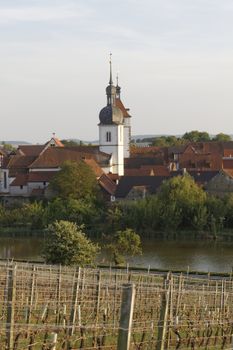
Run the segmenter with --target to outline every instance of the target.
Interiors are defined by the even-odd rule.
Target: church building
[[[118,76],[117,79],[117,85],[115,86],[113,85],[112,74],[112,63],[110,59],[110,74],[109,85],[106,87],[107,103],[105,107],[100,110],[99,117],[100,122],[99,125],[99,149],[103,152],[111,155],[110,172],[114,174],[118,174],[120,176],[124,176],[124,158],[128,158],[130,155],[130,149],[131,127],[130,119],[131,117],[128,112],[130,110],[125,108],[122,102],[120,97],[121,89],[118,84]]]
[[[46,194],[49,183],[62,166],[65,161],[84,162],[92,168],[100,185],[108,195],[112,195],[115,190],[115,184],[107,174],[113,174],[119,177],[124,176],[124,158],[129,157],[129,152],[131,131],[129,110],[124,107],[120,97],[121,89],[118,84],[118,77],[117,80],[117,86],[113,85],[112,74],[112,64],[110,59],[110,75],[109,84],[106,89],[107,101],[107,105],[99,112],[99,146],[65,146],[53,135],[50,141],[43,145],[19,145],[18,149],[3,158],[0,170],[0,194],[6,197],[39,197],[43,198]]]

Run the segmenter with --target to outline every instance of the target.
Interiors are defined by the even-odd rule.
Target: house
[[[206,191],[210,194],[212,194],[219,197],[223,197],[228,194],[233,193],[233,169],[229,169],[225,170],[223,169],[220,171],[207,183],[206,187]]]
[[[92,169],[96,176],[97,180],[104,174],[104,170],[111,159],[111,156],[102,152],[96,147],[79,146],[75,147],[64,147],[58,139],[53,138],[44,145],[27,145],[19,146],[15,153],[5,157],[1,169],[1,194],[10,197],[44,197],[46,189],[54,176],[61,168],[62,164],[67,160],[76,162],[83,161]]]

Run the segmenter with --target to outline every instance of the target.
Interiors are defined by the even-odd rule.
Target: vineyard
[[[169,273],[165,276],[148,272],[144,273],[113,269],[70,268],[40,264],[15,263],[0,261],[0,350],[68,350],[75,349],[124,350],[207,349],[211,350],[224,349],[233,349],[232,341],[233,329],[233,281],[229,278],[224,279],[198,278],[186,275]]]

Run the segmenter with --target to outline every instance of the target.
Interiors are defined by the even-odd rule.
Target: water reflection
[[[189,266],[190,269],[206,271],[227,272],[231,271],[233,264],[233,242],[198,241],[196,240],[184,240],[170,241],[149,239],[143,241],[143,255],[129,260],[130,264],[139,266],[170,269],[185,269]],[[9,259],[15,259],[36,260],[34,261],[42,260],[41,254],[45,240],[33,237],[28,238],[0,238],[0,258]]]
[[[21,259],[37,261],[42,260],[41,253],[42,255],[43,244],[44,240],[40,238],[31,237],[29,238],[5,238],[5,237],[0,239],[0,258],[5,259]]]

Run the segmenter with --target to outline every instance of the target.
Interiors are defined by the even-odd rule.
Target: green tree
[[[96,206],[94,202],[89,201],[79,200],[71,198],[66,199],[56,198],[49,202],[46,209],[47,224],[54,222],[56,220],[64,220],[74,222],[78,225],[84,224],[87,231],[89,232],[95,230],[96,234],[98,223],[102,222],[100,221],[103,214],[102,206]]]
[[[11,144],[5,143],[7,142],[2,141],[2,146],[5,151],[9,152],[16,151],[16,148]]]
[[[197,217],[201,217],[203,221],[203,212],[202,208],[205,204],[206,198],[206,194],[194,181],[189,175],[188,175],[174,177],[166,181],[162,184],[160,193],[159,194],[159,198],[161,202],[161,217],[162,227],[170,228],[174,230],[178,228],[179,226],[183,228],[188,227],[192,227],[196,225]]]
[[[207,197],[206,204],[208,215],[208,225],[210,232],[212,232],[215,237],[217,233],[218,233],[223,229],[223,225],[227,213],[228,207],[224,201],[223,199],[210,195]]]
[[[86,164],[82,161],[76,162],[66,161],[62,166],[60,171],[54,176],[49,185],[49,189],[55,194],[55,197],[59,197],[63,199],[71,198],[76,199],[93,199],[97,197],[98,193],[98,187],[95,175],[91,168]]]
[[[62,144],[66,147],[73,147],[82,145],[79,143],[82,141],[68,140],[64,140],[66,139],[62,140],[61,139]]]
[[[94,244],[86,237],[82,226],[78,226],[74,223],[68,221],[64,221],[56,221],[48,226],[48,233],[43,255],[47,263],[55,264],[68,265],[74,265],[76,264],[80,266],[93,265],[96,259],[99,249],[98,245]]]
[[[232,140],[231,136],[223,133],[220,133],[216,135],[212,140],[214,141],[225,142],[232,141]]]
[[[157,137],[152,140],[152,146],[165,147],[177,146],[181,145],[185,143],[185,140],[175,137],[177,136],[163,136]]]
[[[45,227],[45,213],[46,211],[41,201],[35,201],[34,202],[25,204],[19,209],[18,210],[21,214],[23,221],[33,229],[41,229]]]
[[[210,135],[206,132],[202,132],[195,130],[194,130],[190,132],[186,132],[182,137],[183,139],[188,141],[191,142],[203,142],[210,141]]]
[[[117,266],[118,265],[125,263],[127,257],[131,257],[133,256],[142,254],[141,241],[140,236],[131,229],[129,228],[126,229],[122,231],[117,231],[117,233],[111,237],[111,243],[107,244],[106,246],[108,250],[109,250],[111,254],[111,258]]]

